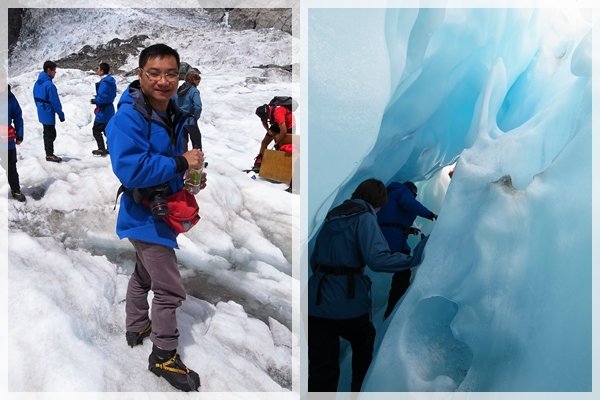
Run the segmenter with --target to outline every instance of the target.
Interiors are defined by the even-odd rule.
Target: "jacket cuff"
[[[185,172],[189,167],[189,165],[185,157],[183,156],[176,156],[174,158],[176,162],[176,172],[179,173]]]

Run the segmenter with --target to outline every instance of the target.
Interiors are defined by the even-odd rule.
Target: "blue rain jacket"
[[[46,72],[42,71],[39,75],[37,80],[34,85],[33,91],[33,95],[37,109],[38,117],[39,122],[45,125],[55,125],[56,121],[55,117],[56,113],[62,121],[64,119],[64,115],[56,87],[53,83],[51,77]]]
[[[374,271],[381,272],[394,272],[411,268],[412,257],[399,253],[392,253],[377,223],[377,218],[373,207],[362,199],[346,200],[346,202],[330,211],[317,237],[313,254],[311,258],[311,266],[313,273],[308,282],[308,315],[317,317],[333,319],[344,319],[355,318],[371,311],[370,290],[371,282],[368,276],[363,274],[355,274],[355,293],[353,298],[348,298],[348,276],[327,274],[318,271],[318,265],[359,269],[366,265]],[[320,280],[322,281],[320,291],[321,303],[317,305],[317,294]]]
[[[420,203],[413,194],[403,183],[397,182],[393,182],[387,187],[388,197],[388,201],[384,207],[378,212],[377,219],[383,233],[392,251],[401,251],[406,253],[410,253],[410,247],[407,242],[408,236],[405,229],[411,227],[417,216],[431,219],[432,212]],[[385,224],[397,224],[400,226],[385,226]]]
[[[99,123],[107,124],[115,113],[114,105],[113,104],[117,93],[116,80],[110,75],[105,75],[100,81],[95,84],[96,88],[96,95],[94,98],[94,103],[98,108],[94,122]]]
[[[180,86],[175,96],[173,96],[173,99],[183,112],[188,114],[192,114],[196,121],[200,118],[202,110],[202,102],[200,97],[200,93],[196,86],[188,82],[186,82]]]
[[[11,125],[15,128],[16,134],[16,138],[22,140],[24,136],[24,127],[22,115],[22,110],[16,98],[9,88],[8,97],[8,120],[7,125]],[[7,148],[11,150],[16,148],[15,140],[9,140]]]
[[[119,100],[118,110],[106,127],[107,141],[110,152],[110,158],[113,171],[123,185],[128,189],[153,187],[167,182],[170,190],[165,196],[180,191],[183,187],[183,171],[178,172],[178,159],[184,153],[182,135],[185,118],[171,100],[169,108],[173,117],[172,130],[176,138],[175,144],[172,144],[169,133],[171,129],[159,115],[145,104],[138,80],[130,84]],[[176,233],[160,219],[155,219],[147,206],[135,203],[131,195],[124,193],[121,198],[116,230],[120,239],[129,238],[170,247],[177,248]]]

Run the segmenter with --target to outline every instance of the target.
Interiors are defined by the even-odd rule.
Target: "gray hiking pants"
[[[177,267],[177,261],[174,249],[161,245],[129,239],[136,251],[136,265],[133,273],[129,281],[126,296],[126,330],[132,332],[141,332],[147,325],[149,321],[148,311],[149,307],[147,298],[149,290],[153,290],[154,296],[152,302],[151,318],[152,322],[152,331],[150,338],[155,345],[164,350],[173,350],[177,348],[179,333],[177,327],[176,310],[186,298],[186,294],[181,277]]]

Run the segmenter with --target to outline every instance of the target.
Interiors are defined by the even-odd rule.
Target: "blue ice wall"
[[[314,236],[327,210],[349,196],[358,183],[371,176],[385,181],[419,180],[419,198],[441,216],[428,230],[432,232],[422,265],[416,270],[413,284],[389,321],[382,325],[378,311],[385,299],[390,277],[371,273],[374,283],[374,324],[378,327],[377,352],[362,390],[374,391],[591,391],[591,28],[583,13],[569,15],[553,10],[463,9],[348,9],[317,9],[309,11],[309,234]],[[442,167],[457,161],[456,173],[451,181],[440,171]],[[339,384],[342,391],[350,379],[345,371]]]

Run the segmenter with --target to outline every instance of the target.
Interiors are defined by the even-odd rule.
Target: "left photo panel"
[[[292,8],[8,8],[8,42],[0,86],[8,122],[2,131],[2,207],[6,215],[6,266],[7,390],[11,392],[253,392],[259,398],[298,396],[300,378],[298,341],[292,327],[294,309],[299,305],[292,292],[299,284],[292,267],[294,236],[298,234],[300,194],[292,181],[292,169],[298,162],[296,119],[298,72]]]

